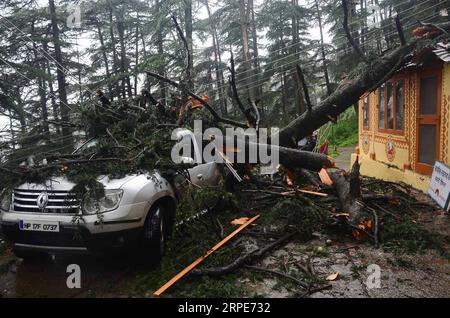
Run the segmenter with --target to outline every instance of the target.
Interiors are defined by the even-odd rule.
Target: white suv
[[[26,183],[14,189],[13,193],[2,198],[0,222],[3,234],[12,244],[14,253],[21,258],[31,258],[42,252],[93,252],[113,247],[137,247],[146,257],[159,260],[164,251],[165,240],[170,233],[175,221],[175,214],[177,201],[175,192],[171,184],[156,172],[129,176],[120,179],[98,178],[105,188],[104,198],[97,199],[87,196],[80,203],[70,191],[75,185],[64,178],[58,177],[41,184]],[[191,181],[198,185],[216,185],[219,180],[218,165],[214,162],[196,165],[189,170]],[[178,142],[190,142],[196,157],[200,150],[191,131],[183,129],[177,132]],[[96,139],[91,139],[74,152],[84,151],[97,143]],[[187,162],[194,162],[194,158],[182,158]]]

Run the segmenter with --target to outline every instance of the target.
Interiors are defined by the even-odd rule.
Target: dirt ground
[[[311,257],[311,264],[315,275],[325,278],[332,274],[339,273],[337,279],[329,282],[332,287],[310,294],[311,298],[348,297],[352,298],[393,297],[450,297],[450,265],[449,261],[432,252],[419,255],[398,255],[368,246],[355,245],[354,243],[332,243],[328,247],[326,244],[327,238],[323,236],[303,245],[290,243],[262,261],[259,265],[280,271],[284,268],[291,272],[296,270],[296,264],[305,262],[307,257]],[[264,297],[296,297],[296,292],[285,287],[277,287],[277,280],[273,278],[268,278],[255,283],[245,279],[240,282],[244,287],[250,289]],[[369,266],[374,264],[380,268],[380,286],[373,286],[367,283],[372,272]],[[319,246],[324,247],[324,252],[320,253],[315,252]]]
[[[383,246],[375,248],[371,242],[359,243],[349,234],[329,234],[314,232],[312,240],[305,242],[293,241],[270,253],[253,265],[288,274],[305,279],[305,264],[310,264],[309,268],[315,277],[321,280],[321,286],[328,287],[312,293],[308,296],[314,298],[335,297],[450,297],[450,263],[448,257],[435,250],[413,253],[400,252]],[[49,257],[33,263],[26,263],[14,257],[4,241],[0,241],[0,297],[110,297],[151,296],[151,291],[160,286],[148,283],[162,274],[162,267],[149,268],[132,260],[121,257],[93,257],[87,256]],[[225,285],[233,290],[231,295],[241,297],[302,297],[305,290],[288,279],[269,273],[254,273],[251,269],[243,268],[229,278],[223,277],[216,280],[219,289]],[[428,230],[448,238],[450,233],[450,222],[447,214],[434,212],[420,213],[415,221]],[[66,271],[67,265],[72,263],[79,264],[82,269],[82,289],[68,289],[65,281],[69,275]],[[177,283],[173,291],[185,287],[186,290],[196,290],[197,297],[203,287],[200,279],[188,278]],[[431,202],[429,198],[418,191],[414,195],[421,201]],[[205,297],[215,296],[224,294],[212,294],[210,290],[206,289],[201,295]],[[336,279],[327,282],[326,277],[337,273]],[[377,276],[373,269],[379,269],[379,285],[375,284]],[[251,248],[251,238],[245,243]],[[446,252],[450,251],[448,244],[445,244]]]
[[[331,274],[339,273],[337,279],[330,282],[331,288],[310,294],[312,298],[336,297],[450,297],[450,262],[434,251],[429,251],[423,254],[398,254],[373,247],[367,244],[357,244],[350,239],[333,238],[316,233],[317,238],[304,244],[290,243],[261,260],[257,265],[279,271],[291,272],[300,271],[298,264],[303,264],[309,260],[315,276],[325,278]],[[118,258],[104,259],[85,257],[55,259],[49,258],[40,262],[28,264],[21,261],[5,251],[0,258],[0,297],[129,297],[127,286],[146,272],[138,263],[133,264]],[[279,277],[265,274],[263,279],[255,280],[244,277],[236,281],[236,288],[244,288],[246,296],[252,295],[266,297],[299,297],[298,287],[279,284]],[[83,267],[82,289],[78,290],[67,289],[65,282],[67,275],[65,271],[67,264],[75,262]],[[379,287],[371,288],[366,284],[371,273],[367,267],[372,264],[379,266],[381,282]],[[448,229],[448,216],[443,224]]]

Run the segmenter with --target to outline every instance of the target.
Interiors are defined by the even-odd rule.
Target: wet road
[[[0,258],[0,297],[121,297],[119,287],[133,279],[140,273],[148,271],[149,267],[122,256],[97,257],[80,255],[76,256],[48,256],[38,261],[26,262],[13,256],[7,250]],[[76,264],[80,266],[81,272],[81,288],[71,289],[67,287],[67,279],[72,272],[66,273],[68,264]]]

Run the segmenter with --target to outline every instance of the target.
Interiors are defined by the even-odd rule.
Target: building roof
[[[433,50],[433,53],[440,59],[444,62],[446,63],[450,63],[450,45],[449,43],[445,44],[441,42],[437,44],[436,49]]]

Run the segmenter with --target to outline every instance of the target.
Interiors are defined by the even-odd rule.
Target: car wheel
[[[144,224],[143,235],[143,242],[144,248],[142,252],[142,256],[147,260],[157,262],[159,262],[164,254],[165,250],[166,236],[165,221],[163,215],[164,210],[162,205],[157,205],[152,207],[147,216]]]
[[[21,250],[13,249],[12,251],[16,257],[23,259],[26,262],[32,262],[46,259],[48,255],[46,253],[34,251]]]

